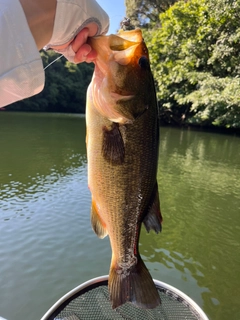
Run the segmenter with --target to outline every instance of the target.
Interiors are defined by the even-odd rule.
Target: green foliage
[[[91,80],[93,69],[93,65],[85,64],[83,63],[78,65],[71,63],[63,57],[55,62],[45,70],[45,86],[43,91],[37,95],[27,99],[15,103],[7,107],[7,110],[54,112],[62,112],[85,113],[86,95],[87,88]],[[41,54],[44,66],[46,66],[56,59],[59,55],[53,51],[46,52],[42,51]]]
[[[147,27],[151,22],[151,26],[152,28],[155,23],[155,27],[160,26],[159,15],[159,13],[164,12],[173,4],[179,0],[125,0],[126,12],[127,17],[131,19],[131,23],[136,26],[139,27]]]
[[[240,80],[239,76],[240,66],[240,0],[189,0],[188,2],[182,1],[178,2],[164,13],[160,14],[162,28],[144,32],[144,38],[148,45],[155,79],[158,87],[157,91],[162,117],[166,122],[189,123],[224,126],[229,127],[240,128]]]
[[[159,101],[161,120],[167,123],[182,124],[211,125],[235,128],[240,128],[240,0],[190,0],[186,1],[164,0],[125,0],[127,14],[135,25],[148,27],[143,29],[144,38],[148,45],[153,72],[157,87],[157,96]],[[9,106],[7,110],[67,112],[85,112],[85,99],[87,87],[92,77],[93,65],[83,64],[75,65],[61,58],[45,70],[46,78],[45,88],[41,94]],[[53,52],[41,52],[42,58],[45,67],[59,56]]]

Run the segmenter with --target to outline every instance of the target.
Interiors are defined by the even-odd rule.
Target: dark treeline
[[[191,125],[218,128],[240,129],[240,0],[125,0],[126,12],[133,25],[142,28],[145,40],[148,46],[154,78],[156,82],[156,88],[160,111],[161,123],[176,125]],[[85,112],[85,100],[87,87],[92,77],[93,65],[83,64],[75,65],[61,58],[46,70],[46,82],[44,91],[36,96],[14,104],[8,107],[7,110],[66,112]],[[41,52],[45,67],[59,55],[52,53]]]
[[[80,64],[72,64],[63,57],[55,62],[45,70],[45,86],[43,91],[37,95],[15,103],[5,108],[8,111],[24,111],[47,112],[56,112],[79,113],[85,113],[86,95],[87,88],[91,80],[94,66],[91,64],[84,63]],[[44,67],[48,65],[60,55],[52,51],[44,52],[43,50],[41,53]]]

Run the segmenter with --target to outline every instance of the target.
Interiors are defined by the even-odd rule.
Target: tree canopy
[[[86,95],[87,88],[91,80],[93,69],[93,65],[84,63],[80,64],[72,64],[63,57],[55,62],[45,70],[45,86],[43,91],[37,95],[15,103],[7,107],[6,110],[33,111],[66,112],[81,113],[85,113]],[[41,53],[44,67],[48,65],[60,55],[51,50],[47,52],[43,51]]]
[[[166,123],[182,125],[187,124],[209,126],[217,126],[229,128],[240,128],[240,0],[184,0],[180,1],[170,0],[125,0],[127,16],[132,19],[132,23],[143,28],[143,34],[149,50],[153,73],[156,83],[157,98],[159,102],[161,121]],[[87,88],[92,76],[93,65],[85,64],[74,65],[62,57],[45,70],[46,78],[45,89],[40,94],[16,103],[8,107],[7,110],[68,112],[85,112],[85,100]],[[41,52],[42,58],[45,67],[59,56],[53,52]]]
[[[152,28],[154,23],[157,23],[158,27],[160,25],[159,14],[160,13],[164,12],[173,4],[179,0],[125,0],[126,12],[126,16],[130,19],[132,24],[138,27],[145,27],[149,25],[150,22]]]
[[[144,32],[144,38],[148,45],[152,64],[153,73],[157,83],[157,94],[160,106],[162,119],[169,123],[186,123],[210,125],[216,125],[235,128],[240,127],[240,45],[240,0],[189,0],[188,2],[182,1],[177,2],[165,12],[160,14],[161,28],[157,29],[149,29]]]

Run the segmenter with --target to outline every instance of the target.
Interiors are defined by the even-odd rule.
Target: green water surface
[[[98,276],[108,274],[111,252],[108,238],[99,240],[92,231],[89,219],[89,212],[91,199],[87,183],[87,167],[85,141],[85,118],[77,115],[39,114],[0,112],[0,316],[10,320],[37,320],[65,293],[85,281]],[[143,227],[140,239],[140,248],[142,256],[154,278],[174,286],[188,295],[200,305],[211,320],[240,320],[240,143],[240,138],[233,136],[168,128],[161,128],[161,137],[158,178],[163,219],[163,232],[159,235],[147,234]]]

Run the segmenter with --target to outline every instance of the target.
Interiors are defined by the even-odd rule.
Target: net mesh
[[[83,290],[81,290],[70,297],[59,306],[48,318],[44,318],[44,320],[91,320],[112,319],[116,320],[125,319],[152,320],[150,319],[173,320],[180,320],[185,319],[190,320],[201,319],[205,319],[190,303],[174,292],[170,290],[156,285],[156,287],[160,296],[162,303],[159,307],[151,310],[146,310],[135,307],[132,303],[127,303],[115,309],[112,309],[107,286],[107,280],[99,283],[89,286]]]

